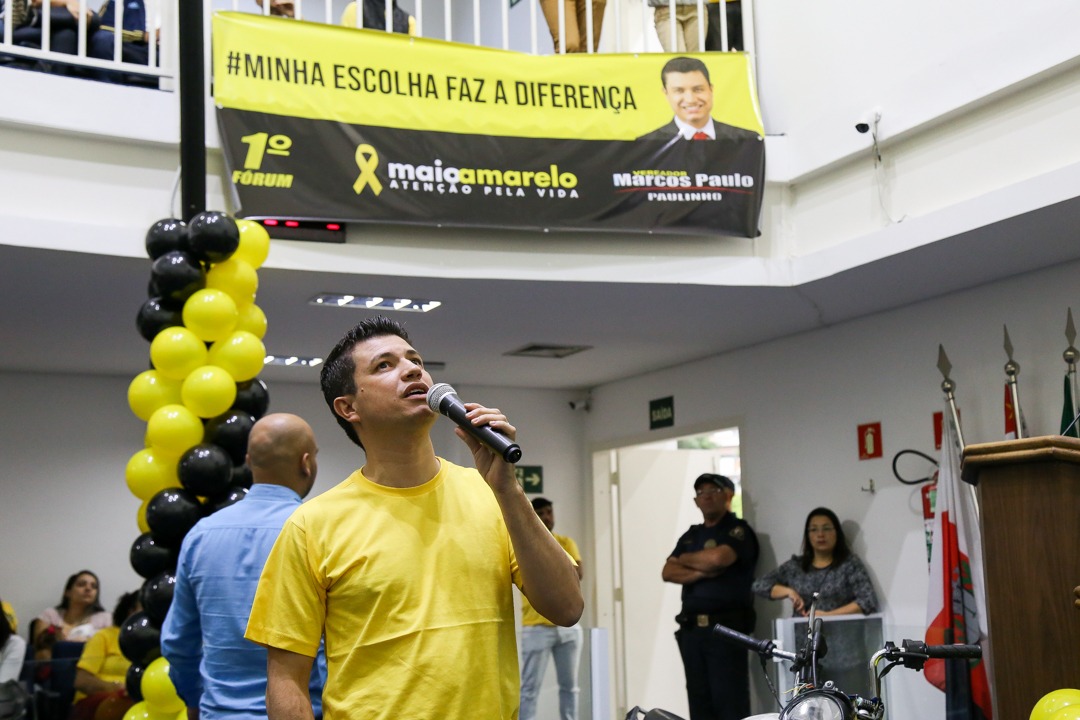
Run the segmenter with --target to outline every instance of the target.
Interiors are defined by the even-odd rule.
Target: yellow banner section
[[[383,32],[221,11],[213,16],[214,99],[221,107],[352,124],[427,131],[520,137],[600,140],[633,140],[672,123],[675,116],[709,114],[717,123],[763,133],[748,56],[740,53],[704,53],[682,56],[691,60],[679,75],[679,87],[661,80],[661,71],[676,54],[537,56]]]

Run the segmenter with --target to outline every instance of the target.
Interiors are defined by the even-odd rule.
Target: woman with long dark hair
[[[805,521],[801,554],[794,556],[779,567],[754,582],[753,591],[761,597],[777,600],[788,599],[792,601],[794,615],[808,615],[810,600],[814,593],[818,593],[817,615],[833,615],[858,613],[867,614],[878,611],[878,600],[869,576],[860,559],[850,551],[840,522],[834,511],[819,506],[810,512]]]
[[[63,640],[82,642],[89,640],[97,631],[110,625],[112,618],[99,602],[100,587],[98,577],[92,571],[82,570],[67,578],[60,603],[42,612],[32,623],[31,634],[36,660],[51,660],[52,645]]]

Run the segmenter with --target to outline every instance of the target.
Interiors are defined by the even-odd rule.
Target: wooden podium
[[[1074,607],[1073,588],[1080,585],[1080,440],[1059,436],[1050,436],[967,446],[963,454],[962,478],[978,485],[993,678],[989,678],[996,697],[995,720],[1026,720],[1038,699],[1051,690],[1080,687],[1080,610]]]

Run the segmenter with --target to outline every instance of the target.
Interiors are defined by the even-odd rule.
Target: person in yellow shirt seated
[[[130,616],[141,610],[138,591],[122,594],[112,614],[113,625],[100,630],[87,641],[76,668],[75,686],[76,692],[71,720],[92,720],[100,705],[110,699],[111,714],[119,713],[120,718],[134,702],[127,694],[125,688],[126,675],[132,663],[121,652],[119,641],[120,627]]]
[[[536,713],[536,700],[548,663],[549,655],[554,659],[559,688],[560,720],[576,720],[579,689],[577,679],[582,640],[581,626],[559,627],[549,621],[534,609],[524,595],[522,601],[522,666],[520,720],[534,720]],[[538,496],[531,501],[534,511],[559,544],[574,561],[579,579],[583,576],[581,556],[574,539],[553,532],[555,521],[552,501]]]
[[[18,629],[17,617],[13,607],[8,601],[0,601],[0,606],[2,606],[2,610],[5,618],[10,626],[11,630],[17,633]]]

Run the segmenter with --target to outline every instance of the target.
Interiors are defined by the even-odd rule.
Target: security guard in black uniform
[[[695,479],[695,503],[703,515],[704,523],[692,526],[680,539],[664,567],[662,576],[665,581],[682,585],[682,611],[676,618],[679,627],[675,634],[684,665],[691,720],[741,720],[750,714],[748,663],[747,650],[713,635],[711,628],[718,623],[748,634],[753,632],[755,622],[751,586],[758,555],[758,544],[753,528],[730,512],[730,504],[735,493],[734,483],[725,476],[707,473]]]

